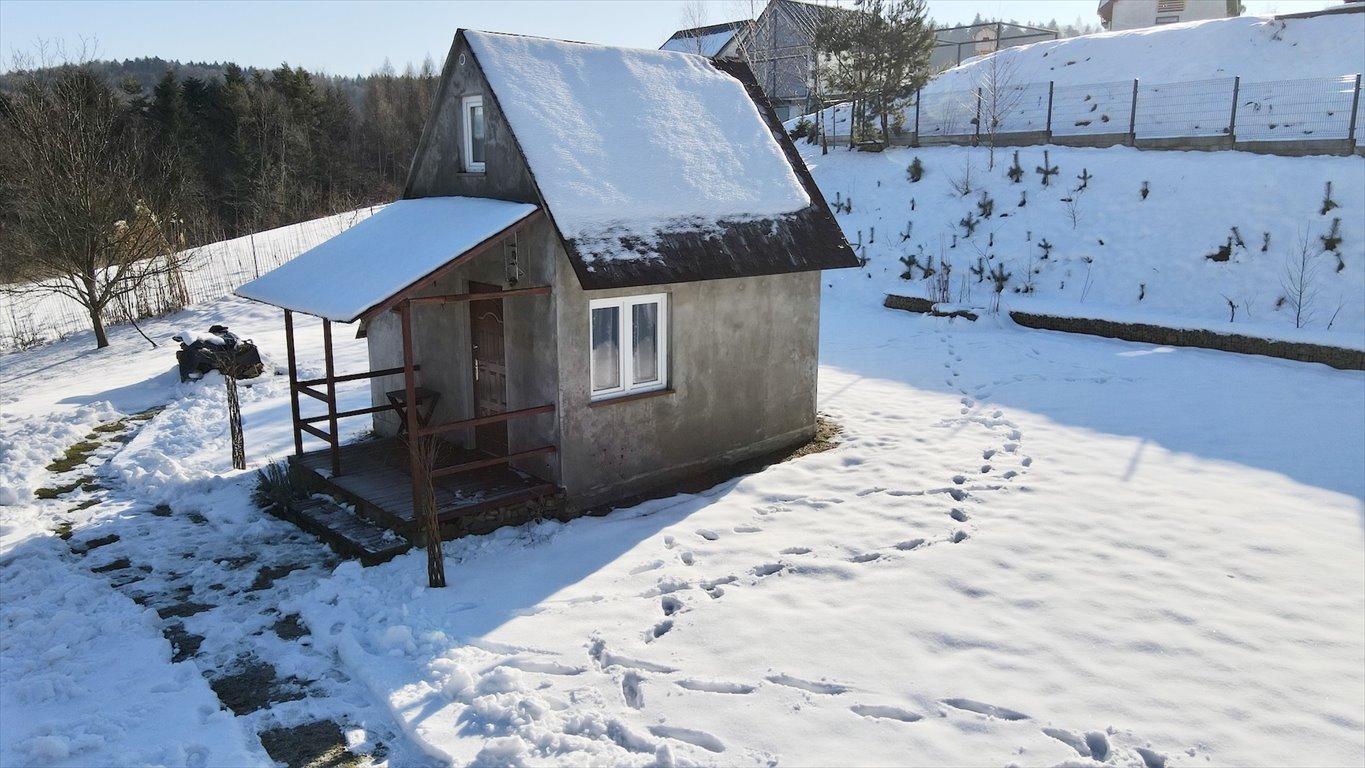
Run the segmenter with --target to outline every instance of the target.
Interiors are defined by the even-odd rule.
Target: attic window
[[[590,303],[591,327],[591,377],[592,399],[597,400],[664,389],[666,385],[667,341],[667,294],[652,295],[594,300]]]
[[[462,125],[464,168],[466,172],[482,173],[485,169],[485,127],[484,112],[481,95],[463,96],[462,103],[463,120]]]

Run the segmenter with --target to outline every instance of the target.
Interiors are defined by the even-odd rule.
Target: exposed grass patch
[[[65,541],[69,541],[73,534],[73,525],[69,522],[64,521],[58,523],[54,529],[54,533],[61,539]]]
[[[54,499],[70,492],[74,491],[83,484],[92,479],[87,477],[85,478],[80,478],[68,484],[50,487],[37,488],[33,493],[37,499],[47,500]]]
[[[93,428],[93,434],[107,434],[120,432],[127,428],[127,419],[122,419],[117,421],[99,425]]]
[[[100,500],[96,498],[92,498],[80,502],[74,505],[71,509],[71,511],[78,511],[87,509],[100,503]]]
[[[289,728],[272,729],[259,734],[262,745],[271,758],[292,768],[351,768],[372,763],[371,761],[348,751],[340,726],[332,721],[321,721]]]
[[[87,440],[83,440],[67,448],[63,456],[49,464],[46,468],[49,472],[60,473],[67,472],[85,464],[91,455],[101,447],[101,443]]]

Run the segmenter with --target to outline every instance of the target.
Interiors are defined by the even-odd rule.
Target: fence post
[[[1049,81],[1049,88],[1047,108],[1046,125],[1047,143],[1052,143],[1052,118],[1053,104],[1055,81]]]
[[[922,89],[917,87],[915,99],[914,139],[914,146],[919,147],[920,119],[921,102],[922,98],[921,93]]]
[[[1356,139],[1357,119],[1359,108],[1362,76],[1359,72],[1355,77],[1353,98],[1348,130],[1348,137],[1352,153],[1357,149],[1358,143]]]
[[[1129,146],[1136,146],[1136,133],[1135,129],[1136,121],[1137,102],[1139,83],[1138,79],[1133,79],[1132,97],[1130,114],[1129,135]]]
[[[1234,81],[1230,122],[1229,127],[1230,149],[1235,148],[1236,142],[1236,120],[1240,86],[1240,76],[1235,76]]]
[[[976,88],[976,103],[975,126],[973,146],[979,145],[980,139],[981,116],[983,96],[982,87]]]

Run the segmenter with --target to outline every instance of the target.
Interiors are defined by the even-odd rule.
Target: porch
[[[560,489],[555,484],[508,466],[501,458],[441,443],[431,474],[437,518],[443,538],[488,532],[502,525],[516,524],[550,514],[560,506]],[[357,514],[418,544],[423,540],[420,516],[414,506],[407,444],[396,438],[381,438],[343,445],[336,450],[346,473],[332,475],[333,448],[311,451],[290,457],[290,464],[311,489],[355,506]],[[441,468],[473,467],[459,472],[441,473]]]

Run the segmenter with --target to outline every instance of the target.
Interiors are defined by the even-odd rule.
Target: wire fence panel
[[[1268,141],[1349,138],[1352,103],[1354,99],[1355,76],[1247,83],[1241,83],[1234,135],[1238,141]]]
[[[1358,146],[1365,145],[1365,100],[1360,92],[1362,89],[1360,75],[1357,74],[1354,85],[1356,92],[1354,98],[1356,103],[1355,122],[1355,130],[1353,138]]]
[[[1052,133],[1059,136],[1077,136],[1116,133],[1128,133],[1132,104],[1133,80],[1056,87],[1053,94]]]
[[[1235,77],[1154,85],[1140,84],[1138,88],[1135,129],[1136,138],[1172,138],[1222,136],[1230,133]]]
[[[977,104],[976,92],[971,91],[951,91],[922,96],[919,108],[919,133],[920,137],[969,135],[975,133],[975,123]]]
[[[982,133],[988,133],[992,122],[996,122],[995,133],[1040,132],[1047,130],[1049,83],[1034,83],[1020,86],[1008,86],[1001,88],[998,97],[988,91],[983,94]]]

